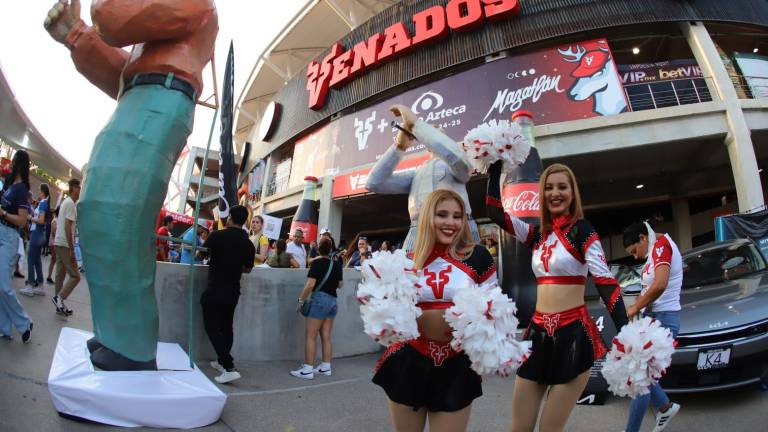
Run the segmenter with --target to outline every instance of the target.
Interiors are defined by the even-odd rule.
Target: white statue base
[[[126,371],[114,372],[95,370],[90,360],[90,355],[86,343],[94,335],[89,332],[71,328],[63,328],[58,341],[48,379],[48,387],[55,407],[59,413],[96,422],[123,427],[198,428],[216,422],[219,418],[226,402],[226,395],[220,390],[196,367],[190,368],[188,356],[177,343],[158,343],[157,358],[158,371]]]

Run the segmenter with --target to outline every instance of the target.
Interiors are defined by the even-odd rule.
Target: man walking
[[[201,298],[204,326],[210,340],[217,354],[218,359],[211,362],[211,366],[222,374],[214,378],[219,383],[226,383],[239,379],[241,375],[234,366],[233,359],[230,353],[233,343],[233,318],[240,294],[240,280],[243,272],[249,273],[254,266],[255,248],[242,227],[248,216],[248,209],[238,204],[231,208],[225,229],[212,232],[202,246],[208,249],[209,259],[209,270],[208,285]]]
[[[59,207],[59,214],[57,220],[57,230],[54,242],[56,254],[55,295],[52,299],[58,313],[67,316],[72,315],[72,310],[67,307],[64,302],[69,296],[80,280],[80,275],[75,256],[75,235],[77,216],[76,203],[79,199],[81,187],[79,179],[73,178],[68,183],[68,196]],[[65,275],[70,276],[65,284]]]

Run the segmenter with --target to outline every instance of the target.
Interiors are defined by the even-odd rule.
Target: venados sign
[[[414,33],[411,37],[403,21],[387,27],[383,33],[377,33],[347,50],[338,42],[332,46],[329,54],[319,63],[314,61],[308,65],[307,73],[308,107],[316,111],[324,106],[328,89],[338,87],[370,69],[384,62],[397,57],[415,48],[438,41],[447,35],[449,29],[458,32],[472,30],[482,25],[484,18],[492,22],[512,17],[520,12],[519,0],[450,0],[445,7],[439,5],[428,8],[413,15]]]

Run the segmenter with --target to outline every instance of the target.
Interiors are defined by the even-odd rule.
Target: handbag
[[[310,297],[306,300],[304,302],[301,306],[300,311],[301,315],[306,317],[309,315],[311,306],[311,300],[312,296],[316,290],[326,282],[333,268],[334,262],[331,260],[329,260],[329,267],[324,277],[320,283],[315,286]]]

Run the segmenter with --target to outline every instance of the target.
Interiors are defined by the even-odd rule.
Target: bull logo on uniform
[[[606,42],[598,41],[594,48],[588,49],[581,45],[569,46],[567,50],[558,49],[564,60],[570,63],[578,63],[577,67],[570,74],[575,80],[568,94],[570,98],[576,101],[580,101],[593,98],[593,112],[602,115],[612,115],[627,111],[627,104],[623,90],[617,71]]]
[[[432,288],[435,299],[442,299],[445,287],[448,283],[450,278],[449,276],[452,270],[452,266],[449,266],[444,269],[437,272],[432,272],[427,269],[424,269],[424,274],[427,278],[426,279],[426,284]]]

